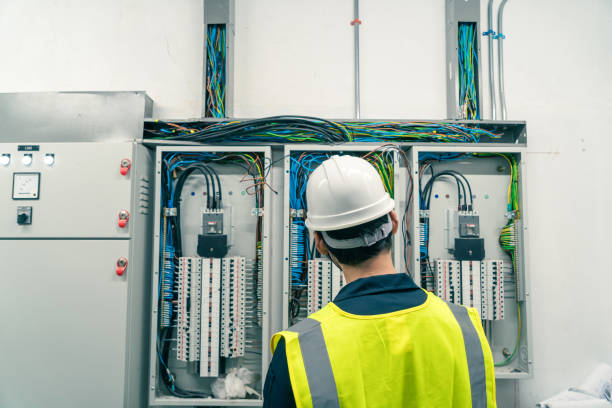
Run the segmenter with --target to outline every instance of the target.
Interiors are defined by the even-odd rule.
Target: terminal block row
[[[437,296],[449,302],[475,308],[479,313],[482,319],[489,320],[504,320],[504,282],[503,261],[499,260],[469,261],[463,261],[435,259],[435,292]]]

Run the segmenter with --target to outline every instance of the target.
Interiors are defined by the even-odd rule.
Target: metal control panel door
[[[119,258],[128,256],[129,240],[0,240],[0,308],[2,315],[0,362],[0,406],[17,408],[24,407],[66,408],[71,407],[120,407],[124,405],[126,316],[127,302],[127,279],[129,267],[121,277],[116,272],[116,263]]]
[[[132,187],[140,184],[140,179],[133,180],[136,175],[131,163],[134,156],[134,145],[130,143],[51,143],[35,144],[1,143],[0,148],[0,209],[0,238],[110,238],[129,239],[131,230],[130,213]]]

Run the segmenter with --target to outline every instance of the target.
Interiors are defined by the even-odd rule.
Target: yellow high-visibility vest
[[[379,315],[356,315],[345,312],[332,303],[290,328],[274,335],[270,341],[273,353],[280,339],[284,337],[290,379],[297,408],[369,408],[418,407],[489,408],[496,407],[493,357],[476,310],[445,302],[429,292],[426,300],[421,306]]]

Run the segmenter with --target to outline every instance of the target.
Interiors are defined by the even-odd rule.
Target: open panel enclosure
[[[497,378],[524,378],[531,374],[529,315],[529,300],[527,286],[524,193],[524,149],[512,147],[501,148],[468,146],[462,147],[437,146],[433,147],[412,147],[412,163],[418,163],[413,169],[415,199],[413,213],[413,236],[418,237],[412,262],[421,286],[447,301],[476,308],[483,320],[483,326],[493,352]]]
[[[315,145],[285,146],[284,163],[285,172],[284,205],[284,228],[283,303],[283,328],[289,327],[320,309],[332,300],[345,283],[341,270],[327,257],[322,257],[315,248],[313,233],[306,228],[305,223],[307,210],[306,195],[306,185],[310,174],[325,160],[333,155],[352,155],[365,158],[374,166],[381,176],[386,190],[395,200],[395,210],[399,217],[401,223],[408,204],[406,181],[409,159],[397,145],[372,144]],[[404,234],[400,233],[394,236],[392,251],[394,263],[398,271],[406,272]]]
[[[152,327],[150,356],[149,405],[230,406],[261,406],[262,385],[269,358],[267,313],[269,257],[269,217],[265,216],[265,208],[269,200],[269,189],[265,188],[266,166],[270,161],[270,147],[193,147],[157,147],[156,166],[154,271],[152,287]],[[220,380],[229,377],[246,385],[229,399]]]

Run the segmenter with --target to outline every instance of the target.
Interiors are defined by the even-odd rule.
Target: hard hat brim
[[[308,212],[305,224],[309,230],[316,231],[330,231],[344,229],[363,224],[376,219],[388,213],[393,210],[395,205],[394,201],[387,192],[384,197],[378,201],[367,207],[361,208],[357,210],[328,216],[313,216]]]

